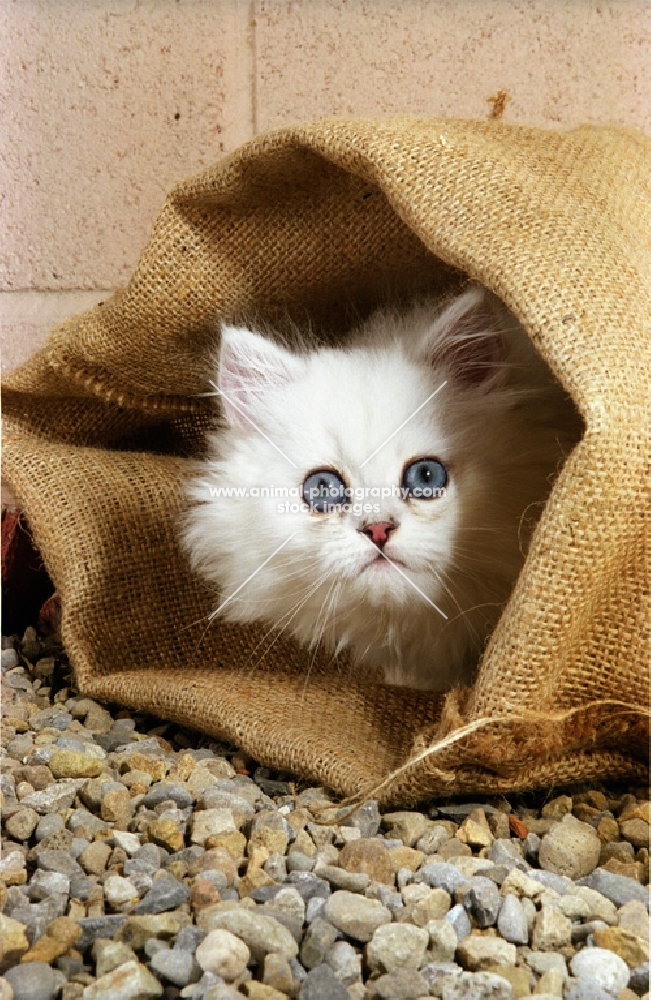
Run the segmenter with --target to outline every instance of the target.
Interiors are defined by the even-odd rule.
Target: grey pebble
[[[60,989],[59,981],[54,971],[48,964],[40,962],[30,962],[23,964],[18,964],[3,974],[12,987],[14,995],[14,1000],[52,1000],[58,987]]]
[[[478,876],[471,880],[470,887],[463,897],[463,905],[467,912],[473,917],[480,928],[486,928],[495,924],[502,904],[502,898],[496,885],[491,880]]]
[[[119,730],[112,730],[107,733],[101,734],[97,733],[94,738],[96,743],[107,753],[111,753],[115,752],[120,748],[124,748],[125,740],[127,738],[125,733]],[[142,745],[142,743],[130,744],[134,749]]]
[[[547,888],[552,889],[560,895],[564,895],[570,890],[574,884],[570,878],[556,874],[550,871],[539,869],[528,868],[526,874],[531,878],[545,886]]]
[[[84,965],[82,960],[74,955],[65,955],[58,956],[55,962],[57,969],[63,973],[68,981],[74,975],[84,972]]]
[[[221,893],[227,888],[227,877],[220,869],[207,869],[201,871],[201,879],[208,881]]]
[[[57,813],[52,813],[43,817],[38,821],[38,825],[34,831],[34,836],[38,842],[45,839],[45,837],[49,837],[51,833],[56,833],[60,830],[65,830],[65,824],[62,817]]]
[[[339,930],[326,920],[317,917],[309,926],[304,936],[300,952],[300,960],[307,970],[313,969],[324,962],[334,943],[340,935]]]
[[[268,885],[252,890],[250,894],[250,898],[259,903],[265,903],[273,899],[283,887],[279,885]]]
[[[52,897],[40,903],[31,904],[23,897],[24,901],[15,907],[7,905],[4,910],[11,918],[25,925],[27,938],[30,945],[45,935],[47,925],[59,914],[54,912],[51,907]]]
[[[36,854],[38,867],[46,871],[57,872],[70,878],[75,875],[84,875],[83,871],[81,867],[69,853],[63,850],[37,849]]]
[[[367,873],[353,873],[339,867],[327,865],[321,865],[314,871],[317,876],[326,880],[332,887],[357,893],[363,893],[369,884],[370,878]]]
[[[209,994],[209,990],[222,990],[226,988],[224,982],[220,977],[206,971],[197,983],[188,985],[182,990],[181,995],[184,1000],[206,1000],[207,995],[220,997],[219,992],[213,994]]]
[[[458,942],[460,942],[470,935],[472,930],[472,926],[470,920],[466,911],[462,904],[456,904],[445,914],[444,919],[452,925],[456,933]]]
[[[62,873],[46,871],[38,868],[34,873],[29,883],[27,895],[31,901],[37,902],[49,896],[59,894],[66,896],[70,894],[71,879]]]
[[[433,996],[441,997],[443,984],[448,982],[461,976],[462,970],[460,966],[455,963],[447,962],[434,962],[428,964],[419,970],[421,975],[425,980],[427,984],[429,993]]]
[[[188,886],[171,877],[162,877],[155,880],[147,893],[134,908],[133,913],[139,915],[160,913],[174,909],[184,903],[191,893]]]
[[[208,932],[195,925],[189,925],[180,930],[173,947],[175,951],[179,950],[188,952],[194,955],[199,944],[203,941]]]
[[[326,957],[326,961],[340,982],[347,986],[361,981],[362,956],[349,942],[338,940],[333,943]]]
[[[164,856],[161,860],[161,867],[168,867],[173,861],[181,861],[190,865],[205,853],[205,848],[195,845],[177,851],[177,852],[168,855],[163,849]],[[155,845],[143,845],[151,847]],[[140,852],[136,852],[135,856]]]
[[[425,881],[430,887],[442,888],[446,890],[449,894],[453,896],[455,890],[469,881],[467,877],[463,875],[459,869],[452,865],[447,863],[439,863],[435,862],[426,865],[421,868],[418,873],[421,881]]]
[[[2,672],[12,669],[19,664],[18,655],[16,651],[13,647],[2,649],[1,656],[1,666]]]
[[[295,850],[290,853],[286,859],[286,867],[289,872],[311,872],[315,866],[315,858]]]
[[[180,784],[174,783],[158,782],[151,787],[144,797],[143,802],[147,808],[154,808],[162,802],[170,800],[175,802],[179,808],[183,809],[192,806],[193,799],[187,788]]]
[[[70,855],[76,860],[83,852],[86,848],[90,846],[90,841],[84,838],[73,838],[70,847]]]
[[[22,808],[31,808],[41,815],[53,812],[66,810],[72,806],[77,792],[78,779],[73,779],[72,781],[53,783],[43,790],[34,792],[26,796],[21,803]]]
[[[631,972],[631,977],[628,982],[629,989],[630,989],[639,996],[649,992],[649,962],[643,962],[642,965],[637,965]]]
[[[82,875],[80,876],[74,876],[70,878],[70,896],[81,901],[87,901],[89,894],[97,883],[94,879],[89,876]]]
[[[634,899],[641,901],[649,909],[649,890],[634,879],[610,872],[602,868],[597,868],[587,876],[577,880],[576,885],[586,886],[595,890],[615,904],[619,908]]]
[[[307,900],[306,908],[305,921],[309,924],[316,919],[323,916],[323,912],[326,898],[315,896]]]
[[[529,936],[528,924],[526,914],[520,900],[514,895],[509,892],[503,899],[497,921],[497,926],[499,933],[505,940],[515,944],[527,944]]]
[[[144,944],[143,950],[146,956],[150,959],[160,951],[170,951],[170,946],[169,942],[153,937],[147,939]]]
[[[508,869],[515,867],[526,870],[528,866],[525,861],[518,841],[503,839],[496,839],[488,851],[487,858],[498,866],[502,866]]]
[[[524,855],[530,863],[537,863],[538,861],[541,838],[537,834],[530,832],[522,843]]]
[[[179,987],[184,987],[201,979],[201,970],[193,954],[186,951],[160,950],[151,957],[151,968],[153,972],[162,976],[170,982]]]
[[[68,828],[73,834],[80,829],[86,830],[94,836],[101,830],[109,829],[110,824],[84,808],[77,808],[71,815],[68,821]]]
[[[161,867],[161,856],[160,849],[155,844],[147,843],[131,858],[124,862],[123,869],[125,877],[137,874],[154,875]]]
[[[305,901],[315,896],[326,898],[330,897],[331,891],[330,886],[328,882],[309,873],[295,872],[288,875],[288,883],[294,886]]]
[[[376,836],[380,827],[380,817],[377,800],[369,800],[351,814],[347,816],[348,810],[341,810],[342,817],[339,821],[340,825],[356,827],[360,830],[361,838],[371,838]]]
[[[459,976],[454,978],[452,982],[443,986],[442,993],[443,1000],[512,1000],[513,992],[511,984],[500,975],[489,972],[464,972]]]
[[[83,932],[82,935],[75,944],[75,948],[82,953],[99,938],[112,938],[125,922],[127,918],[127,914],[107,915],[109,916],[80,918],[77,922],[81,927]]]
[[[438,816],[455,822],[460,823],[475,809],[483,809],[485,816],[495,815],[500,812],[494,807],[484,803],[467,803],[465,804],[460,804],[440,805],[436,807]]]
[[[629,983],[629,988],[640,996],[649,991],[649,963],[648,961],[636,967],[631,971]]]
[[[349,1000],[349,995],[347,990],[336,978],[331,968],[326,964],[321,964],[309,972],[302,984],[299,995],[299,1000]]]

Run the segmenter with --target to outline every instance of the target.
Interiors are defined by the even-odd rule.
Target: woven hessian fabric
[[[648,502],[650,337],[650,218],[649,140],[633,129],[586,127],[559,133],[489,122],[399,118],[318,121],[263,134],[170,193],[129,285],[111,299],[55,329],[43,349],[4,381],[4,465],[62,601],[62,633],[82,694],[152,712],[233,741],[262,763],[310,776],[349,796],[375,793],[383,803],[411,803],[438,795],[505,792],[596,779],[644,780],[647,760],[649,623],[645,506]],[[310,666],[308,655],[283,639],[260,661],[261,628],[205,622],[216,599],[193,577],[178,549],[178,515],[210,405],[205,399],[207,362],[220,318],[254,316],[272,323],[309,318],[335,338],[351,305],[363,315],[389,286],[399,295],[417,287],[447,287],[459,271],[486,285],[513,311],[572,397],[585,423],[585,433],[557,480],[533,538],[524,570],[484,654],[474,689],[445,696],[382,686],[322,657]]]

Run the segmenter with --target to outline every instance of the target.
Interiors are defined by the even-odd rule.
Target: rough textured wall
[[[651,129],[651,3],[639,0],[292,0],[0,0],[0,110],[3,136],[0,151],[2,238],[0,242],[0,308],[4,368],[13,367],[34,348],[52,325],[125,283],[146,241],[165,194],[172,185],[260,131],[291,121],[325,115],[416,113],[430,116],[485,117],[492,112],[491,98],[505,91],[504,119],[557,128],[585,121],[616,121]]]

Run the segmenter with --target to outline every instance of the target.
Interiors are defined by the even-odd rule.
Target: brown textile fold
[[[4,381],[4,465],[62,601],[62,630],[81,691],[189,724],[238,743],[258,760],[319,779],[351,797],[378,788],[383,803],[410,803],[438,794],[505,792],[593,779],[644,780],[647,759],[649,627],[647,526],[649,438],[651,188],[648,139],[632,129],[587,127],[556,133],[492,122],[398,118],[317,121],[265,134],[171,191],[129,285],[106,302],[56,328],[43,349]],[[183,493],[211,413],[205,400],[207,361],[221,319],[243,316],[282,326],[307,319],[334,338],[354,312],[362,316],[390,290],[395,297],[451,285],[460,272],[486,285],[514,312],[571,396],[585,421],[586,432],[559,476],[533,537],[527,562],[484,654],[474,689],[445,696],[385,687],[319,656],[314,663],[290,641],[278,641],[261,661],[262,628],[204,622],[215,600],[191,574],[178,546],[177,528]]]

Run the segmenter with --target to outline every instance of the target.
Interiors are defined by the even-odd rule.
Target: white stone
[[[571,970],[574,976],[581,980],[591,980],[597,983],[603,990],[616,996],[628,985],[630,974],[628,967],[622,958],[609,950],[596,947],[585,947],[572,958],[570,965]]]
[[[367,898],[345,890],[341,890],[333,893],[326,901],[324,909],[324,915],[326,919],[345,934],[357,941],[364,942],[370,941],[378,927],[391,922],[391,912],[377,900]]]
[[[403,969],[418,969],[422,963],[430,937],[428,931],[410,924],[390,924],[386,923],[376,929],[367,947],[367,961],[371,971],[392,972]],[[448,925],[450,933],[456,939],[453,929]]]
[[[215,808],[196,811],[192,819],[191,840],[193,844],[203,845],[207,837],[236,832],[237,828],[234,819],[232,810],[224,808]]]
[[[114,875],[107,878],[104,884],[104,891],[105,899],[114,907],[119,907],[130,902],[137,902],[139,898],[136,888],[130,880],[121,876]]]
[[[498,931],[505,940],[517,944],[528,944],[529,932],[527,917],[523,906],[519,899],[513,894],[507,894],[503,900],[497,921]]]
[[[148,969],[134,959],[120,966],[98,979],[93,983],[85,988],[82,995],[84,1000],[148,1000],[162,995],[163,988],[160,982],[150,973]]]
[[[242,940],[227,930],[219,929],[210,932],[196,950],[196,959],[203,971],[215,974],[230,982],[238,978],[245,970],[250,957],[250,950]]]
[[[124,850],[131,858],[142,846],[140,837],[136,834],[125,831],[113,830],[111,835],[117,846]]]

